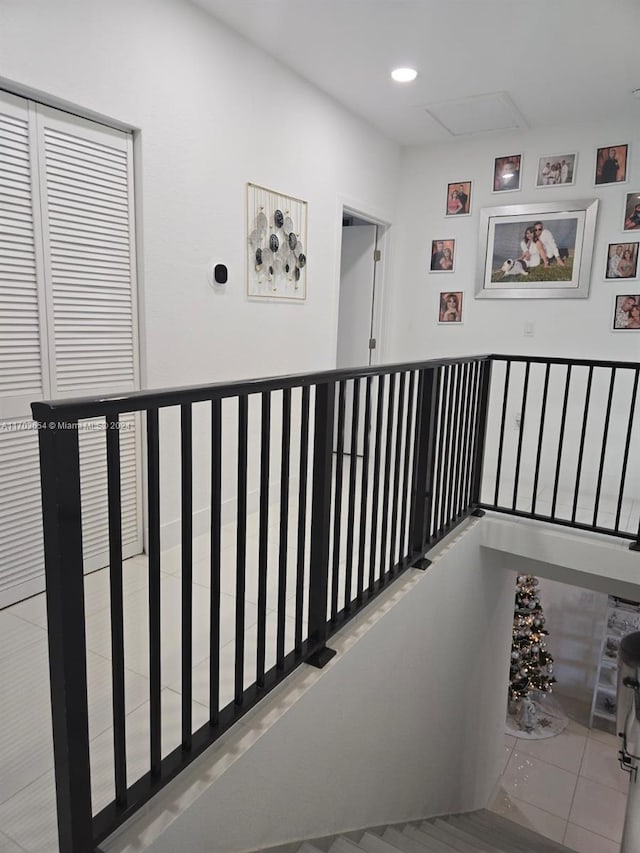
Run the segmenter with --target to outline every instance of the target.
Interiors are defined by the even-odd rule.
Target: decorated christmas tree
[[[544,627],[545,619],[538,592],[539,580],[531,575],[520,575],[517,579],[514,614],[510,671],[509,699],[519,704],[533,692],[550,693],[555,679],[552,674],[553,668],[553,658],[546,650],[545,639],[548,634]]]

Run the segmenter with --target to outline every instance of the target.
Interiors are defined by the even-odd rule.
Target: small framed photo
[[[471,208],[471,193],[472,181],[464,181],[462,182],[449,183],[447,189],[447,195],[446,216],[469,215]]]
[[[462,324],[463,300],[463,292],[440,292],[438,324]]]
[[[567,186],[575,184],[575,176],[577,160],[577,153],[566,153],[558,155],[547,155],[539,158],[536,180],[536,187],[556,186],[557,185]]]
[[[442,240],[433,240],[431,246],[430,271],[439,273],[446,272],[453,272],[455,259],[455,239],[444,239]]]
[[[596,156],[595,185],[602,185],[627,182],[628,144],[598,147]]]
[[[521,178],[522,154],[511,155],[495,158],[494,163],[493,186],[493,192],[503,192],[516,191],[521,189]]]
[[[633,279],[637,277],[638,264],[638,242],[632,242],[628,243],[611,243],[608,247],[605,275],[605,280],[629,279]]]
[[[621,331],[640,330],[640,294],[631,295],[625,294],[615,296],[615,302],[612,331]]]
[[[623,226],[624,231],[640,230],[640,191],[636,191],[626,194],[625,203]]]

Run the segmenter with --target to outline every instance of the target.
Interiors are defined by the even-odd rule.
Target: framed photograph
[[[640,230],[640,191],[636,191],[626,194],[624,211],[623,226],[624,231]]]
[[[521,189],[521,180],[522,154],[514,154],[514,155],[499,157],[494,159],[493,188],[492,192],[503,192],[516,191]]]
[[[463,300],[463,292],[458,291],[456,292],[440,292],[438,324],[462,324]]]
[[[602,185],[627,182],[628,144],[623,144],[598,148],[596,154],[595,185]]]
[[[596,198],[563,202],[483,208],[480,212],[480,233],[477,269],[476,298],[584,298],[588,296],[598,202]]]
[[[628,242],[626,243],[612,243],[608,245],[607,260],[605,270],[605,280],[632,279],[637,278],[638,262],[638,242]]]
[[[470,215],[471,205],[471,193],[472,181],[449,183],[447,187],[447,197],[446,216],[466,215]]]
[[[631,295],[625,294],[615,296],[613,323],[612,328],[613,331],[640,331],[640,294]]]
[[[431,246],[430,272],[453,272],[455,260],[455,239],[444,239],[442,240],[433,240]]]
[[[541,187],[561,185],[566,186],[575,184],[575,176],[577,160],[577,153],[567,153],[569,154],[549,155],[539,158],[536,180],[536,187]]]
[[[307,202],[248,182],[247,190],[247,297],[252,300],[282,301],[303,303],[306,299],[307,271]]]

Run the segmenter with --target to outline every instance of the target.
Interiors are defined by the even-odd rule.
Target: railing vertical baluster
[[[115,793],[116,803],[120,806],[126,805],[127,801],[126,730],[124,645],[123,593],[122,528],[121,499],[120,438],[120,423],[118,413],[106,419],[106,442],[108,509],[110,605],[111,625],[112,692]]]
[[[565,387],[558,445],[558,452],[552,501],[551,512],[551,518],[555,517],[560,474],[564,441],[564,435],[566,423],[567,407],[570,388],[572,365],[568,364],[565,382]]]
[[[333,448],[335,392],[335,382],[329,382],[316,385],[314,421],[313,482],[311,524],[309,598],[309,646],[311,653],[306,662],[321,668],[336,653],[325,645],[328,634],[327,611],[329,549],[329,535],[331,511],[332,454]]]
[[[411,443],[413,428],[414,399],[415,395],[416,371],[411,371],[409,375],[409,386],[407,396],[407,407],[404,438],[405,450],[403,472],[403,484],[401,500],[402,508],[400,526],[400,533],[399,548],[402,558],[406,559],[409,555],[410,548],[409,541],[410,532],[407,528],[407,520],[411,491],[410,475]]]
[[[477,514],[484,514],[478,508],[481,494],[487,422],[491,381],[491,373],[492,361],[485,359],[480,364],[477,410],[475,427],[471,501]]]
[[[463,457],[462,453],[463,445],[463,440],[467,410],[464,405],[467,391],[467,364],[458,365],[458,391],[456,403],[456,407],[458,414],[455,433],[456,438],[454,455],[455,461],[455,475],[452,504],[452,510],[451,515],[454,520],[459,516],[459,498],[463,465]]]
[[[248,396],[244,394],[238,397],[238,445],[237,468],[237,526],[236,549],[236,600],[234,701],[237,707],[242,704],[244,688],[245,601],[246,583],[246,553],[247,537],[246,533],[247,511],[247,449],[248,427]]]
[[[219,699],[220,681],[219,677],[220,647],[221,541],[221,524],[222,502],[221,488],[222,476],[222,404],[220,399],[211,401],[211,520],[210,539],[211,543],[210,566],[210,636],[209,709],[211,725],[217,726],[219,721]]]
[[[456,377],[455,364],[449,365],[449,382],[446,409],[446,428],[444,441],[443,454],[442,493],[440,505],[440,513],[439,528],[442,529],[449,523],[449,490],[451,479],[451,472],[453,452],[452,451],[452,442],[454,415],[454,409],[453,402],[456,384]]]
[[[457,364],[452,366],[455,379],[455,388],[452,402],[453,414],[453,422],[451,438],[448,446],[450,458],[450,462],[449,481],[447,489],[446,512],[446,520],[449,525],[455,518],[455,487],[459,462],[458,452],[459,430],[461,411],[460,403],[462,375],[461,365]]]
[[[517,448],[512,501],[512,510],[516,509],[519,481],[524,430],[526,413],[528,389],[530,372],[530,362],[526,361],[522,398],[520,412],[520,420],[518,441]]]
[[[443,484],[446,470],[444,461],[445,453],[445,439],[447,414],[447,400],[451,379],[451,368],[447,364],[443,369],[443,374],[441,386],[437,420],[438,428],[437,455],[437,471],[434,481],[433,524],[433,536],[441,529],[441,518],[444,499],[444,489]]]
[[[375,580],[376,561],[378,537],[378,526],[380,483],[380,474],[382,439],[382,424],[384,401],[384,375],[379,375],[377,386],[376,413],[376,433],[374,449],[374,460],[371,529],[369,578],[369,594],[373,592]]]
[[[542,451],[546,411],[548,395],[548,390],[550,378],[550,370],[551,364],[547,362],[545,373],[538,436],[538,442],[533,485],[532,504],[531,511],[534,515],[537,501],[537,492]]]
[[[363,597],[367,520],[368,498],[368,488],[370,453],[371,400],[371,390],[372,380],[371,376],[367,376],[365,386],[365,407],[363,427],[363,455],[361,485],[361,505],[359,531],[359,549],[357,579],[357,601],[362,603]]]
[[[638,387],[640,376],[640,368],[636,368],[635,371],[633,387],[631,398],[626,437],[622,463],[618,502],[616,511],[615,530],[618,531],[620,522],[620,518],[626,481],[628,460],[632,433],[634,422],[634,416],[637,398]],[[637,541],[640,543],[640,534]]]
[[[336,432],[336,460],[335,477],[334,508],[332,582],[331,589],[331,620],[336,621],[338,609],[340,559],[342,499],[343,489],[344,432],[345,408],[345,381],[340,381],[338,387],[338,414]]]
[[[192,410],[190,404],[182,404],[181,409],[181,508],[182,530],[182,609],[181,632],[182,654],[182,747],[190,750],[192,742],[192,639],[193,625],[192,576],[193,572],[192,489]]]
[[[285,647],[286,603],[288,550],[289,502],[290,452],[291,420],[291,388],[283,389],[282,408],[281,469],[280,490],[279,564],[277,618],[276,663],[278,668],[282,670],[284,663]]]
[[[309,385],[305,385],[302,389],[301,408],[301,428],[299,474],[298,522],[297,531],[297,562],[296,585],[295,620],[295,650],[299,653],[302,643],[305,567],[306,532],[307,526],[307,490],[308,468],[309,426],[309,413],[310,391]]]
[[[385,449],[384,477],[383,484],[382,517],[380,544],[380,583],[386,582],[387,568],[386,557],[389,522],[389,509],[391,466],[392,444],[394,424],[392,415],[395,398],[396,373],[391,373],[389,377],[389,385],[386,426],[387,430]]]
[[[256,665],[257,683],[259,687],[264,687],[266,645],[267,582],[268,572],[268,534],[269,500],[270,452],[271,430],[271,392],[263,392],[261,396],[261,436],[259,529],[258,584],[257,636]]]
[[[442,368],[437,367],[420,370],[416,402],[416,420],[414,438],[414,459],[410,517],[410,538],[409,555],[412,560],[423,558],[431,533],[431,524],[434,505],[434,474],[436,458],[435,448],[438,407]]]
[[[611,409],[615,383],[616,373],[616,367],[611,369],[611,374],[607,405],[603,430],[602,447],[596,488],[594,509],[593,522],[593,526],[596,527],[600,498],[601,490],[608,437]]]
[[[475,361],[471,364],[472,370],[470,395],[469,404],[469,422],[467,436],[467,445],[465,457],[465,471],[464,506],[466,512],[472,502],[473,480],[473,461],[474,441],[478,408],[477,404],[480,384],[481,366],[481,362]]]
[[[507,361],[506,365],[503,392],[503,398],[499,441],[498,446],[495,482],[494,505],[499,506],[499,496],[504,443],[504,438],[507,408],[510,380],[511,362]]]
[[[396,436],[393,483],[391,524],[389,554],[389,569],[392,574],[395,570],[396,561],[395,557],[398,534],[398,506],[401,470],[402,430],[402,413],[404,409],[406,375],[403,371],[400,375],[398,398],[396,412]]]
[[[89,750],[84,589],[79,455],[77,422],[57,424],[54,420],[39,430],[39,443],[41,471],[50,681],[58,829],[60,853],[74,853],[93,849],[92,813]]]
[[[470,428],[472,417],[471,405],[475,364],[469,362],[466,366],[465,379],[465,385],[464,408],[465,414],[464,423],[462,431],[461,466],[460,483],[458,501],[458,515],[466,511],[466,491],[468,472],[470,434]]]
[[[352,595],[353,565],[353,554],[355,530],[355,508],[357,468],[357,459],[360,405],[360,378],[354,378],[352,388],[352,401],[351,424],[350,449],[349,480],[346,553],[344,600],[345,611],[350,611]]]
[[[149,549],[148,571],[149,579],[148,601],[149,605],[149,685],[150,701],[150,769],[152,776],[159,776],[161,771],[161,586],[160,563],[160,493],[159,470],[159,416],[158,409],[149,409],[147,413],[147,453],[148,487]]]
[[[576,517],[579,494],[581,474],[582,474],[582,465],[587,426],[593,375],[593,367],[589,366],[588,376],[584,407],[583,419],[579,449],[573,503],[571,521],[574,522]]]

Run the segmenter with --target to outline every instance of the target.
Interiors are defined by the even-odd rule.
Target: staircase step
[[[359,851],[362,853],[363,848],[362,848],[357,844],[342,836],[340,836],[332,843],[329,849],[329,853],[356,853]]]
[[[511,851],[499,845],[497,841],[488,841],[483,837],[451,823],[448,819],[438,818],[432,821],[433,825],[447,830],[460,839],[476,846],[485,853],[515,853]]]
[[[478,853],[478,847],[468,844],[449,833],[428,823],[420,824],[420,828],[410,827],[406,827],[404,831],[408,836],[419,840],[425,836],[440,842],[444,845],[446,850],[453,851],[457,851],[457,853]]]
[[[363,835],[357,844],[368,853],[397,853],[397,848],[391,843],[379,836],[367,831]]]
[[[451,825],[456,826],[470,834],[474,834],[479,838],[497,845],[510,853],[536,853],[525,841],[501,828],[494,827],[490,827],[481,821],[476,821],[465,814],[450,816],[447,820]]]
[[[492,827],[512,834],[515,838],[520,839],[526,843],[537,853],[566,853],[570,849],[520,824],[510,820],[496,813],[486,810],[474,811],[466,816],[482,822],[486,826]]]
[[[316,847],[312,844],[308,842],[304,842],[298,850],[297,853],[323,853],[320,848]]]
[[[440,845],[440,842],[434,841],[427,838],[424,843],[408,836],[393,827],[389,827],[384,832],[382,837],[404,853],[436,853],[446,853],[446,848]]]

